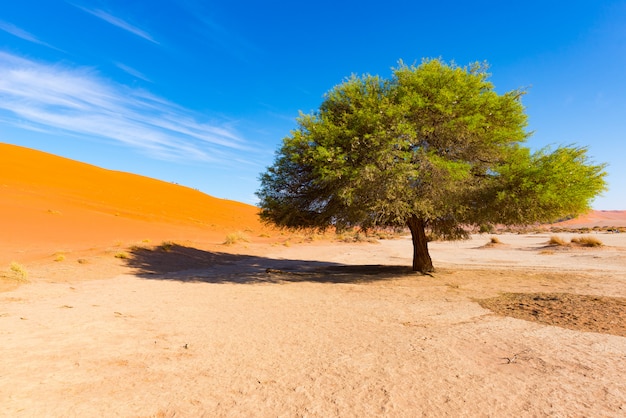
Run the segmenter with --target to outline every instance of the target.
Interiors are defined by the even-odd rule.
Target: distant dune
[[[553,224],[551,226],[559,226],[575,228],[590,227],[598,226],[601,227],[609,227],[613,226],[618,227],[626,227],[626,210],[593,210],[588,213],[575,218]]]
[[[68,251],[109,246],[116,243],[147,242],[158,244],[164,239],[173,240],[178,239],[222,242],[227,234],[236,231],[246,231],[252,237],[267,230],[258,219],[258,208],[243,203],[215,198],[190,188],[128,173],[109,170],[23,147],[0,143],[0,263],[48,254],[52,251]]]

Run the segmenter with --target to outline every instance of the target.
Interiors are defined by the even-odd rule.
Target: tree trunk
[[[417,271],[424,273],[434,272],[434,269],[431,258],[428,251],[428,245],[425,230],[425,224],[424,220],[419,218],[415,215],[413,215],[407,220],[407,224],[411,232],[414,252],[413,259],[413,271]]]

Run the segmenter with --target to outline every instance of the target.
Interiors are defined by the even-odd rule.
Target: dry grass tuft
[[[496,236],[493,236],[489,238],[491,239],[481,248],[493,248],[502,246],[506,245]]]
[[[492,236],[490,239],[490,243],[493,244],[500,244],[502,243],[500,239],[496,236]]]
[[[138,251],[147,250],[151,247],[148,245],[149,241],[150,240],[142,240],[142,242],[129,246],[128,249],[134,252]]]
[[[554,236],[551,236],[548,242],[548,245],[557,246],[566,246],[567,244],[562,238],[556,235],[552,235]]]
[[[176,244],[175,242],[171,241],[163,241],[159,247],[160,250],[166,252],[170,252]]]
[[[17,281],[17,282],[28,283],[28,272],[25,267],[18,263],[14,261],[10,263],[9,270],[11,271],[8,275],[0,273],[0,276]]]
[[[600,247],[604,245],[601,240],[595,237],[591,236],[583,236],[581,237],[575,237],[571,239],[571,243],[574,244],[585,247]]]
[[[227,235],[225,241],[222,243],[225,245],[231,245],[235,244],[239,242],[249,242],[250,240],[248,236],[243,232],[239,231],[235,231],[237,232],[230,233]]]
[[[351,243],[378,243],[377,237],[371,237],[361,231],[349,230],[351,231],[344,231],[336,234],[334,239],[340,242]]]

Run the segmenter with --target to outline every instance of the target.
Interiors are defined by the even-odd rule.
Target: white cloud
[[[111,14],[100,9],[90,9],[82,6],[74,5],[87,13],[88,13],[117,27],[151,42],[157,44],[159,44],[149,33],[129,23],[122,19],[112,15]]]
[[[113,63],[120,69],[130,75],[136,78],[138,78],[147,82],[152,82],[149,78],[142,73],[137,70],[122,63],[117,62]]]
[[[12,35],[27,41],[58,50],[58,49],[47,43],[37,38],[37,37],[30,33],[8,22],[0,20],[0,30],[4,31]]]
[[[155,157],[172,160],[192,160],[222,162],[234,161],[251,148],[234,131],[225,126],[200,121],[201,116],[190,110],[152,94],[145,90],[124,86],[102,78],[92,69],[43,64],[0,51],[0,118],[6,123],[40,132],[69,134],[85,138],[101,138],[122,143],[142,150]]]

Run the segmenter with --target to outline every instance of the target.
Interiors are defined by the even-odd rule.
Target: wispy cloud
[[[212,18],[211,5],[207,2],[195,2],[183,1],[178,4],[188,14],[189,18],[188,30],[194,32],[200,39],[204,46],[208,46],[239,60],[243,62],[249,62],[258,58],[263,52],[255,43],[248,39],[237,31],[224,19]]]
[[[136,78],[152,83],[152,80],[151,80],[142,73],[135,69],[124,64],[119,62],[115,62],[114,64],[120,69],[130,75]]]
[[[217,48],[227,53],[244,62],[249,61],[249,54],[256,54],[260,51],[253,44],[246,39],[231,31],[206,16],[199,17],[200,26],[198,29],[199,33]]]
[[[86,138],[102,138],[138,148],[154,157],[171,160],[194,160],[226,163],[238,160],[244,151],[250,151],[250,146],[226,125],[201,121],[201,116],[190,110],[152,94],[148,91],[118,84],[101,77],[92,69],[43,64],[0,51],[0,117],[4,123],[9,123],[17,127],[55,134],[70,134]]]
[[[27,41],[54,49],[59,50],[59,49],[37,38],[37,37],[30,33],[8,22],[0,20],[0,30],[4,31],[12,35]]]
[[[149,33],[126,21],[107,12],[100,9],[92,9],[77,5],[74,4],[74,6],[104,21],[137,36],[156,44],[159,44]]]

